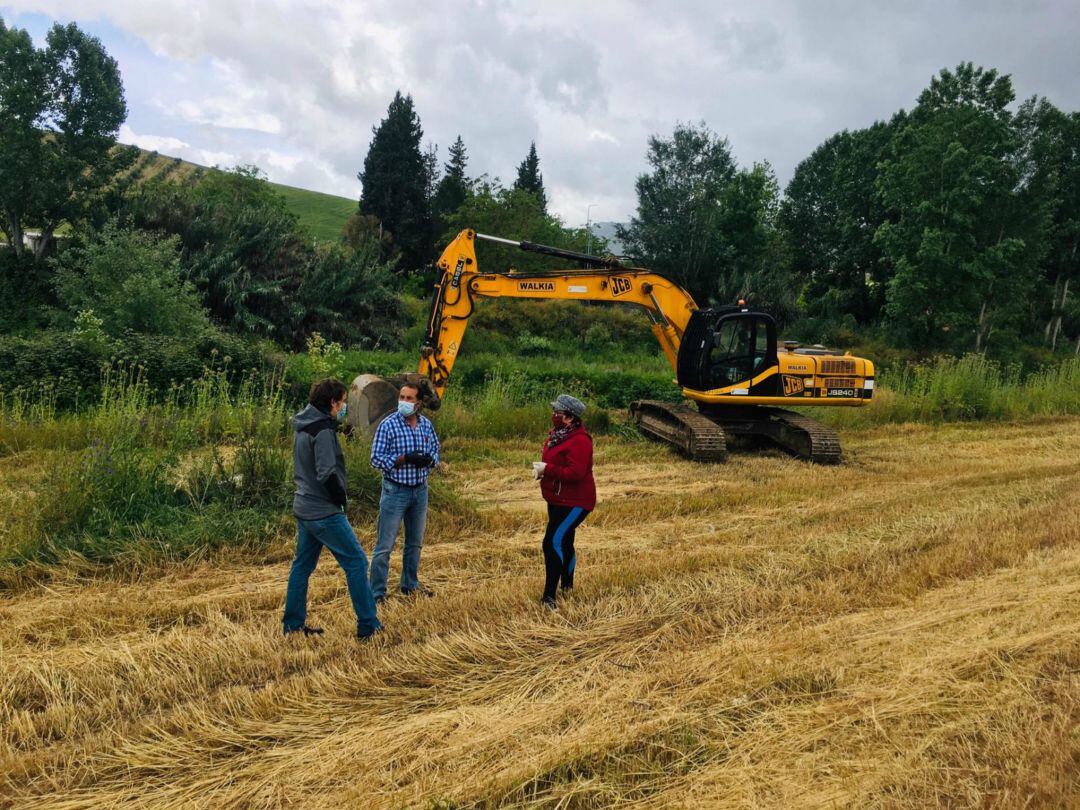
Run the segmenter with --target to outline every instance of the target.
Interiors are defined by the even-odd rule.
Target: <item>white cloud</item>
[[[174,137],[139,134],[133,131],[129,125],[123,124],[119,132],[119,141],[129,145],[134,145],[148,151],[154,151],[175,156],[181,151],[192,149],[191,145],[186,142]]]
[[[234,153],[209,150],[197,147],[172,136],[137,133],[127,123],[120,128],[119,139],[122,143],[137,146],[148,151],[155,151],[161,154],[179,158],[196,164],[213,167],[231,168],[240,163],[256,162],[244,160]]]

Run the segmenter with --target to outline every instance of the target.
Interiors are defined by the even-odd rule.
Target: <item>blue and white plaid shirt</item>
[[[440,460],[440,445],[431,421],[420,414],[416,428],[410,427],[400,413],[395,412],[389,416],[378,426],[373,441],[370,459],[371,465],[382,472],[384,477],[396,483],[412,486],[426,483],[431,470]],[[395,468],[394,463],[399,456],[413,452],[420,452],[430,454],[435,462],[431,469],[405,463]]]

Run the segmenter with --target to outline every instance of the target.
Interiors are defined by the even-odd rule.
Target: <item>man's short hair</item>
[[[420,385],[416,383],[406,382],[400,386],[399,390],[407,387],[415,390],[418,399],[420,398],[421,390]]]
[[[329,410],[331,403],[341,400],[348,390],[344,383],[336,379],[328,378],[317,381],[312,384],[309,395],[309,403],[322,410]]]

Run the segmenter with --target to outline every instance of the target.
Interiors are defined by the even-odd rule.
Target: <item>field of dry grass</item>
[[[266,560],[229,556],[107,577],[58,574],[46,584],[0,596],[0,805],[26,807],[444,807],[505,806],[913,807],[934,806],[1063,807],[1080,802],[1080,418],[994,425],[895,426],[845,431],[846,464],[833,468],[812,467],[784,457],[737,455],[724,467],[697,466],[646,443],[602,436],[596,447],[601,505],[578,532],[578,590],[555,615],[539,609],[541,506],[527,469],[534,448],[518,441],[446,442],[455,487],[481,505],[471,518],[433,515],[422,570],[437,597],[417,602],[391,600],[381,614],[388,631],[371,644],[357,644],[341,571],[327,558],[312,580],[311,619],[327,628],[321,640],[282,639],[279,622],[291,541],[284,536]],[[374,527],[361,525],[361,538],[370,553]]]

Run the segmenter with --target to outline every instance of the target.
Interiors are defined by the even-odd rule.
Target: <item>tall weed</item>
[[[941,357],[929,362],[887,370],[878,377],[875,398],[869,406],[859,408],[807,409],[815,416],[831,423],[852,425],[909,422],[934,422],[1017,419],[1039,415],[1067,415],[1080,413],[1080,359],[1070,359],[1022,377],[1019,366],[1004,365],[980,355],[971,354],[959,358]]]

